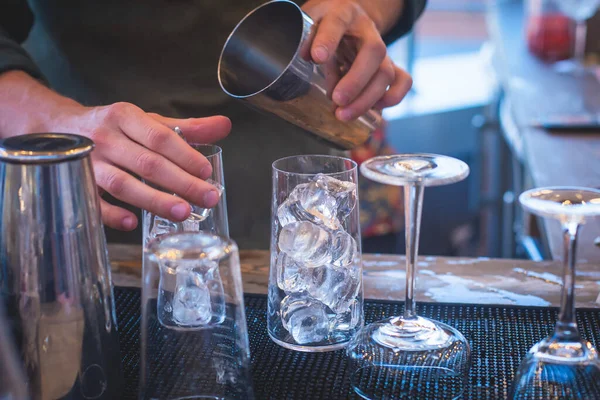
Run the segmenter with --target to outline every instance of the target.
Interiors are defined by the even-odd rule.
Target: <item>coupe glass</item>
[[[575,274],[577,235],[582,224],[593,217],[600,216],[600,190],[576,187],[549,187],[529,190],[521,194],[519,199],[525,210],[541,217],[558,219],[562,226],[564,241],[564,272],[560,314],[554,331],[551,336],[536,344],[528,353],[522,362],[516,375],[510,393],[510,399],[600,399],[600,362],[596,350],[591,343],[582,339],[577,329],[575,310]]]
[[[570,74],[582,74],[586,72],[585,63],[585,53],[587,30],[587,20],[595,14],[600,4],[600,0],[554,0],[561,12],[575,21],[575,34],[574,55],[572,59],[558,62],[556,66],[557,71]]]
[[[145,249],[142,283],[141,360],[140,399],[176,399],[253,400],[253,394],[250,373],[250,358],[239,257],[236,244],[229,239],[204,232],[185,232],[164,235],[151,241]]]
[[[368,399],[392,398],[397,399],[455,399],[463,393],[470,364],[470,347],[464,336],[457,330],[443,323],[426,318],[417,315],[414,297],[419,235],[424,188],[454,183],[465,179],[469,173],[469,168],[464,162],[445,156],[430,154],[400,154],[369,159],[360,166],[361,173],[367,178],[377,182],[404,187],[406,228],[406,297],[404,314],[373,323],[360,330],[348,345],[347,353],[351,361],[353,389],[361,396]]]
[[[191,204],[192,210],[190,217],[182,222],[174,222],[143,210],[143,242],[145,246],[151,240],[164,234],[178,232],[188,232],[203,231],[226,237],[229,236],[226,200],[222,156],[222,149],[218,146],[211,144],[190,144],[195,150],[203,154],[211,164],[213,172],[211,176],[207,181],[216,187],[220,193],[220,199],[217,205],[211,209],[207,209]]]

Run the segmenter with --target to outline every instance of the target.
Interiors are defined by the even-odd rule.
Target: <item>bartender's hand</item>
[[[132,104],[117,103],[109,106],[88,108],[80,115],[71,116],[69,123],[74,128],[69,131],[83,133],[97,144],[92,156],[97,185],[117,199],[175,221],[181,221],[187,218],[191,211],[188,201],[199,206],[209,208],[213,207],[219,202],[219,195],[215,187],[203,181],[212,175],[212,166],[203,155],[191,147],[172,130],[178,126],[190,143],[211,143],[223,138],[229,133],[231,126],[229,119],[221,116],[192,119],[173,119],[145,112]],[[116,229],[131,230],[137,226],[136,216],[129,211],[113,205],[101,198],[102,216],[105,224]],[[154,189],[132,176],[129,171],[165,189],[167,193]]]
[[[380,33],[384,26],[393,25],[393,21],[375,21],[372,16],[394,15],[393,10],[389,8],[391,4],[401,10],[402,1],[370,0],[309,0],[302,8],[319,25],[311,49],[311,56],[314,61],[321,64],[331,59],[344,35],[351,37],[357,42],[358,54],[348,73],[342,78],[333,90],[332,99],[339,106],[335,112],[338,119],[347,121],[358,117],[373,107],[380,109],[398,104],[410,90],[412,83],[410,75],[395,65],[387,54],[387,50]]]
[[[101,107],[86,107],[52,91],[24,73],[15,71],[0,75],[0,136],[4,137],[34,132],[59,132],[76,133],[91,138],[97,145],[92,155],[95,177],[100,193],[106,191],[117,199],[175,221],[181,221],[188,217],[191,210],[188,202],[207,208],[215,207],[219,199],[217,189],[204,181],[212,172],[210,164],[203,155],[193,149],[172,130],[177,125],[190,143],[211,143],[223,138],[229,133],[231,126],[229,119],[220,116],[192,119],[174,119],[148,113],[129,103],[118,103]],[[137,225],[137,217],[128,210],[112,205],[101,198],[102,220],[107,226],[122,230],[133,230]],[[179,196],[156,190],[136,179],[132,174],[137,175]]]

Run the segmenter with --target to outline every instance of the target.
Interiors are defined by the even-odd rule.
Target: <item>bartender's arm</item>
[[[146,209],[163,217],[178,221],[184,220],[191,212],[189,202],[210,208],[218,203],[218,194],[214,187],[203,180],[211,175],[211,164],[199,153],[186,144],[172,129],[178,125],[189,141],[206,143],[216,141],[226,136],[230,129],[230,121],[224,117],[216,117],[192,119],[172,119],[145,112],[133,104],[121,103],[98,107],[86,107],[71,99],[56,93],[43,83],[44,77],[33,61],[19,44],[27,37],[33,17],[25,0],[0,0],[0,138],[35,132],[71,132],[88,136],[97,144],[92,156],[96,181],[100,191],[106,191],[116,198],[137,207]],[[102,219],[107,226],[122,230],[133,230],[138,224],[136,216],[128,210],[112,205],[101,198]],[[142,177],[179,195],[175,196],[156,190],[136,179],[132,173]]]
[[[408,74],[394,64],[388,55],[383,35],[390,33],[396,37],[410,30],[412,26],[425,7],[425,0],[308,0],[302,7],[319,25],[311,50],[311,56],[315,62],[324,63],[333,55],[342,37],[349,36],[355,39],[358,45],[358,55],[350,70],[333,90],[332,99],[338,105],[336,116],[341,120],[351,120],[361,115],[373,106],[381,109],[398,104],[411,88],[412,80]]]
[[[194,119],[173,119],[145,112],[132,104],[120,103],[98,107],[86,107],[51,90],[30,75],[20,70],[13,70],[0,74],[0,138],[34,132],[71,132],[87,136],[95,142],[96,148],[92,155],[96,182],[100,189],[125,202],[176,221],[183,221],[191,212],[189,202],[209,208],[217,204],[219,195],[214,187],[203,180],[211,176],[212,169],[206,158],[194,150],[171,129],[178,125],[189,141],[204,143],[216,141],[228,135],[231,125],[227,118],[218,116]],[[137,226],[137,217],[128,210],[112,205],[101,198],[102,219],[105,224],[115,229],[132,230]],[[129,171],[181,196],[177,197],[154,189],[135,178]]]
[[[122,103],[96,107],[86,107],[49,89],[43,82],[43,77],[38,68],[20,45],[29,31],[10,24],[16,19],[7,18],[6,5],[25,4],[25,0],[5,0],[0,7],[0,138],[34,132],[75,132],[90,137],[97,145],[92,157],[97,185],[103,190],[120,200],[176,221],[185,220],[191,211],[186,200],[203,207],[212,207],[219,201],[216,189],[204,181],[211,173],[210,166],[204,157],[190,147],[171,130],[178,125],[191,142],[214,142],[226,136],[230,129],[229,119],[220,116],[205,118],[179,120],[148,113],[132,104]],[[404,11],[408,1],[419,2],[424,0],[309,0],[303,7],[320,24],[311,53],[316,62],[324,62],[332,55],[343,34],[354,36],[359,40],[359,54],[349,73],[336,87],[333,98],[339,105],[336,115],[341,119],[355,118],[373,105],[383,108],[398,103],[410,88],[412,80],[405,72],[394,66],[387,54],[380,34],[390,28]],[[102,200],[102,217],[105,224],[116,229],[131,230],[137,226],[137,218],[129,211],[112,205]],[[134,178],[134,173],[180,196],[174,196],[156,190]]]

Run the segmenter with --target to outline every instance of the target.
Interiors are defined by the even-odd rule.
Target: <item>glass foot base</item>
[[[520,366],[513,382],[508,398],[513,399],[579,399],[583,400],[592,399],[600,399],[600,366],[599,362],[590,361],[583,363],[572,363],[562,364],[541,359],[530,353],[523,361]]]
[[[528,357],[532,357],[548,363],[567,364],[576,364],[590,362],[600,363],[597,352],[591,343],[583,340],[570,342],[560,341],[550,337],[536,344],[529,352]]]
[[[453,333],[449,330],[445,329],[443,325],[434,321],[420,317],[413,319],[407,320],[401,317],[391,318],[388,323],[381,324],[377,330],[373,333],[373,339],[378,343],[391,349],[408,351],[423,350],[430,350],[444,348],[451,342]]]
[[[511,388],[509,399],[600,399],[600,360],[594,347],[589,342],[582,340],[564,341],[552,336],[533,346],[520,365]]]
[[[296,351],[317,353],[318,352],[327,352],[339,350],[344,348],[348,345],[348,341],[345,341],[328,345],[301,345],[285,342],[276,338],[269,332],[269,337],[277,344],[285,348]]]
[[[379,399],[409,399],[413,400],[450,399],[461,399],[465,389],[465,378],[450,369],[433,367],[420,367],[400,366],[396,367],[384,366],[368,366],[359,369],[351,375],[351,383],[355,392],[363,398],[372,400]]]
[[[402,318],[390,318],[367,326],[358,331],[348,345],[347,352],[350,362],[352,386],[356,393],[367,399],[452,399],[459,398],[465,390],[471,361],[470,346],[462,334],[450,326],[424,318],[418,318],[404,325],[404,329],[399,329],[397,325]]]
[[[202,395],[197,395],[199,396],[195,396],[179,397],[172,400],[222,400],[223,398],[218,396]]]

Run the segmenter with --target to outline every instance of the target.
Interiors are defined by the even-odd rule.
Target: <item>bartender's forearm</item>
[[[68,111],[80,110],[84,107],[73,100],[60,95],[42,84],[25,72],[15,70],[0,74],[0,138],[8,137],[28,133],[46,131],[52,129],[53,123],[60,119],[61,115]]]

